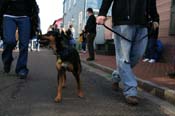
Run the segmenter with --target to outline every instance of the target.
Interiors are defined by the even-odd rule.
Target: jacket
[[[148,15],[150,15],[152,17],[153,21],[159,22],[159,16],[157,12],[156,5],[156,0],[103,0],[99,13],[99,16],[106,16],[107,13],[112,3],[113,3],[112,8],[112,17],[113,25],[144,25],[146,26],[148,22]]]
[[[1,15],[5,14],[17,16],[27,16],[31,17],[33,14],[37,14],[39,13],[39,9],[37,4],[35,0],[2,0],[1,13]]]
[[[94,15],[93,15],[89,16],[89,17],[86,24],[85,28],[85,32],[88,33],[92,33],[96,34],[96,19]]]

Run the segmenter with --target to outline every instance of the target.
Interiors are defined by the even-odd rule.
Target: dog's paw
[[[59,97],[57,97],[53,100],[57,103],[61,102],[61,98]]]
[[[84,97],[84,93],[81,91],[78,92],[78,97],[83,98]]]

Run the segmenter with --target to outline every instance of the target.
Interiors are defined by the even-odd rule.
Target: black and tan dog
[[[81,85],[80,78],[80,74],[82,69],[81,64],[80,58],[79,54],[76,49],[68,46],[64,44],[64,39],[61,35],[60,32],[53,32],[51,31],[44,35],[40,38],[40,43],[45,45],[49,45],[55,52],[57,56],[56,66],[58,73],[57,77],[58,79],[57,96],[55,98],[55,102],[60,102],[62,99],[62,88],[65,87],[66,79],[66,71],[71,71],[74,76],[76,80],[77,84],[77,90],[79,98],[84,96]]]

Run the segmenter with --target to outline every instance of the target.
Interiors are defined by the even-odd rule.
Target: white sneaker
[[[84,55],[86,52],[87,51],[83,51]]]
[[[146,58],[141,61],[145,62],[150,61],[148,60],[150,59]]]
[[[155,63],[156,62],[155,59],[151,59],[147,62],[151,63]]]

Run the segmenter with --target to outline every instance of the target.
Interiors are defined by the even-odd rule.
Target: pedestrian
[[[72,33],[72,38],[75,40],[76,39],[74,26],[71,24],[70,23],[69,28]]]
[[[96,35],[96,17],[94,15],[93,10],[92,8],[88,8],[87,10],[87,14],[89,17],[87,21],[85,26],[85,30],[87,42],[88,51],[89,55],[89,58],[87,58],[87,61],[91,61],[95,60],[95,55],[94,46],[94,42]]]
[[[87,42],[86,37],[85,35],[86,35],[84,30],[82,30],[82,40],[83,38],[82,43],[82,52],[85,53],[86,53],[86,42],[87,44],[86,40]]]
[[[154,62],[158,61],[159,58],[157,54],[158,50],[157,52],[157,43],[159,31],[159,28],[154,29],[153,26],[153,22],[151,18],[148,19],[150,19],[148,23],[148,42],[144,56],[143,62],[147,62],[148,61],[150,63],[156,63]]]
[[[64,28],[63,27],[60,29],[61,37],[63,37],[63,41],[64,39],[63,43],[64,42],[63,44],[67,46],[69,46],[69,39]]]
[[[79,35],[78,39],[77,40],[77,48],[80,52],[82,49],[82,45],[83,37],[83,33],[82,31]]]
[[[75,48],[76,46],[76,42],[73,34],[74,32],[73,33],[74,30],[72,25],[69,25],[69,27],[66,32],[67,38],[68,36],[69,44],[69,45]]]
[[[17,62],[15,71],[17,75],[18,75],[20,79],[24,79],[27,78],[27,77],[29,70],[27,67],[28,53],[28,46],[30,38],[32,38],[33,34],[35,34],[35,31],[37,31],[38,25],[37,25],[39,9],[37,4],[35,0],[3,0],[3,3],[0,11],[2,12],[0,13],[3,20],[2,22],[3,28],[3,36],[4,48],[2,54],[2,59],[4,67],[3,66],[5,74],[6,73],[9,73],[11,69],[11,65],[13,60],[13,56],[12,52],[17,43],[15,36],[16,29],[18,29],[19,35],[19,56]]]
[[[112,4],[113,2],[112,11],[113,31],[117,32],[126,38],[130,40],[128,41],[124,39],[118,35],[115,35],[114,43],[115,43],[116,58],[117,68],[113,73],[112,76],[112,80],[113,82],[112,87],[116,89],[118,88],[118,84],[120,80],[122,81],[123,85],[123,93],[125,97],[126,102],[129,104],[134,105],[138,104],[137,89],[137,84],[136,77],[132,70],[133,67],[138,63],[139,59],[143,56],[146,46],[147,42],[147,37],[144,35],[147,35],[147,25],[148,21],[147,20],[149,14],[153,20],[153,24],[154,28],[158,27],[159,16],[157,12],[156,5],[156,0],[103,0],[102,3],[99,13],[99,15],[97,18],[97,23],[102,25],[105,21],[108,10]]]

